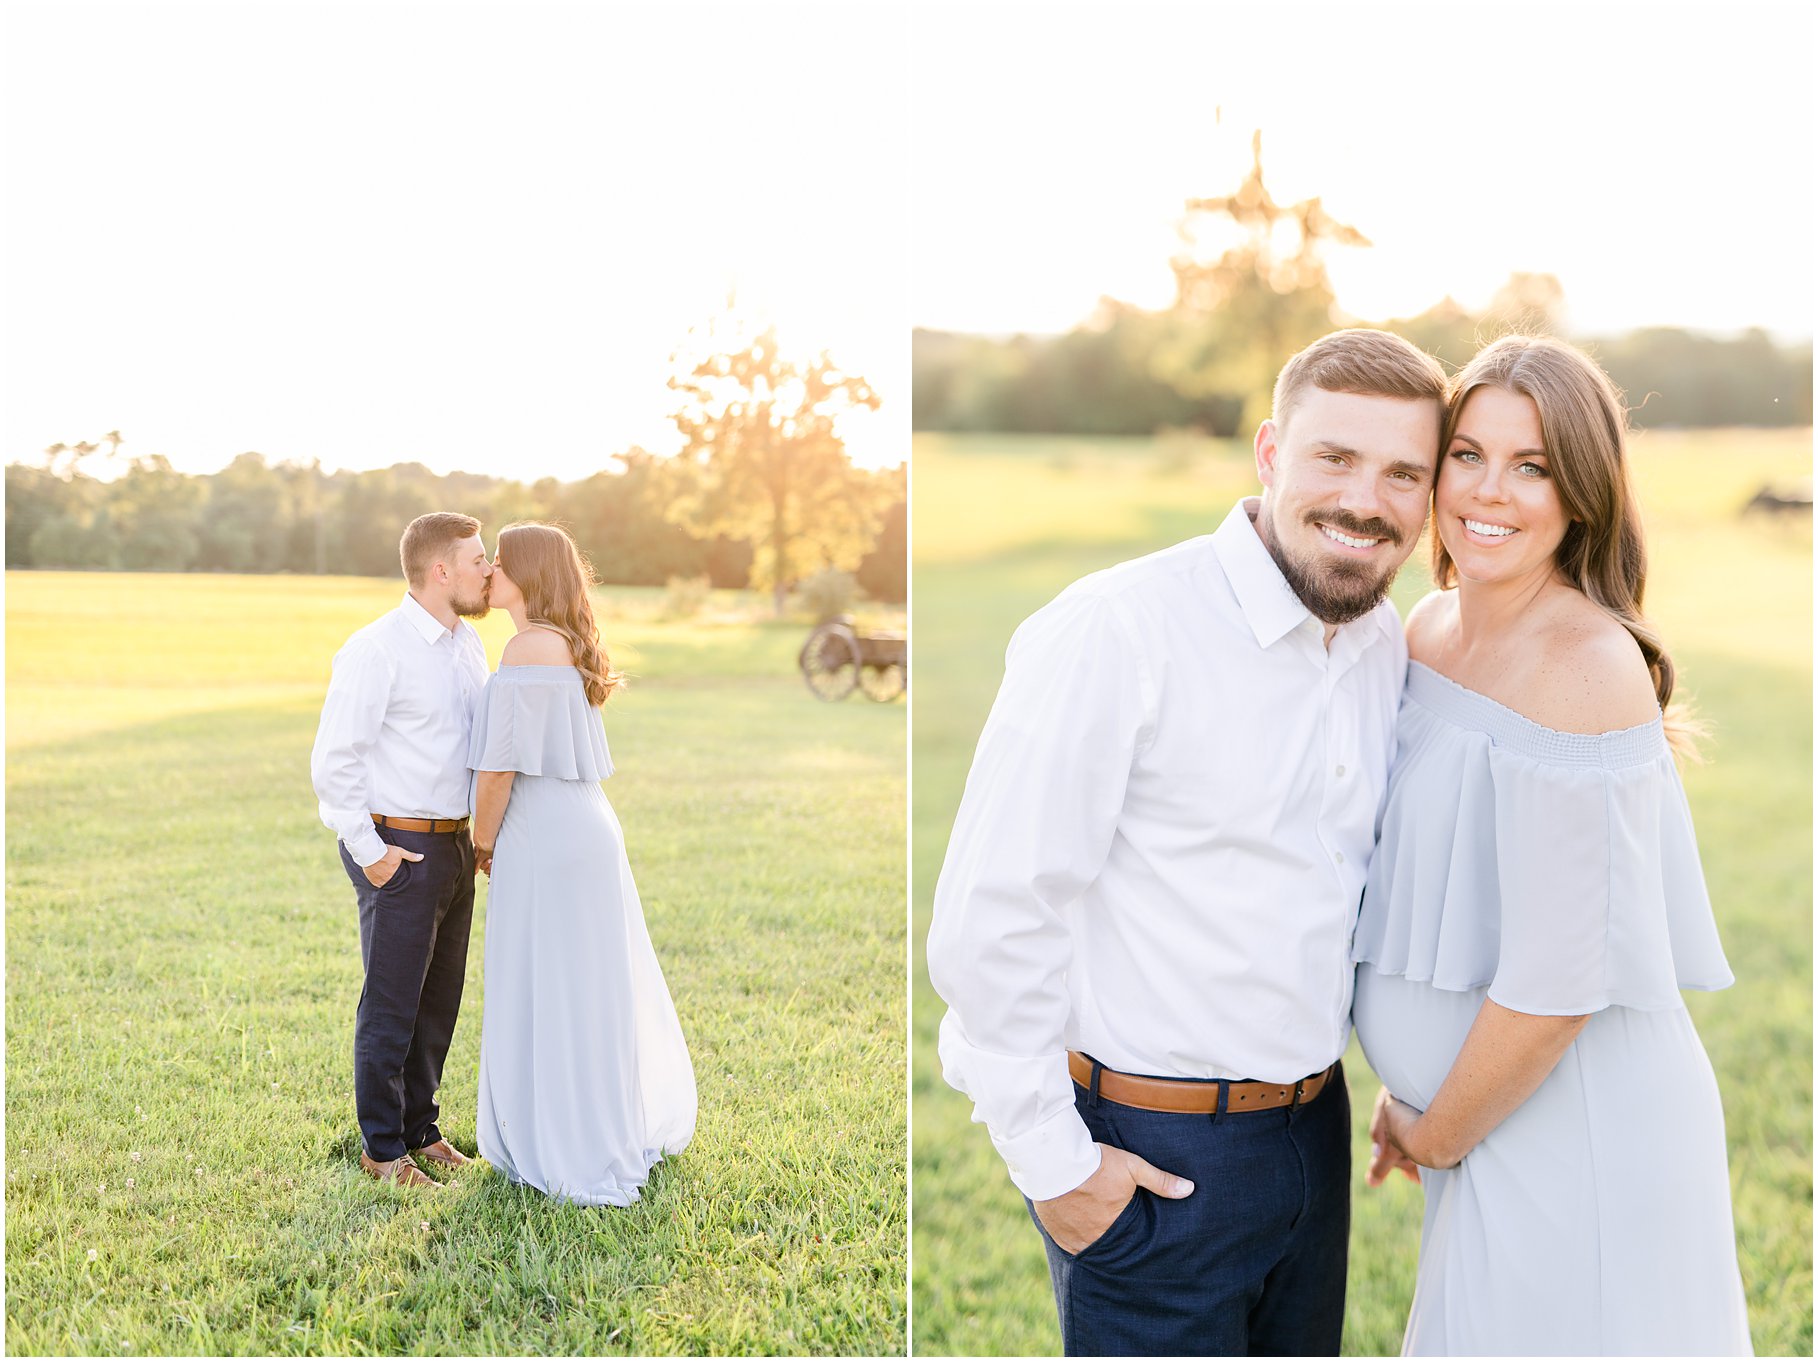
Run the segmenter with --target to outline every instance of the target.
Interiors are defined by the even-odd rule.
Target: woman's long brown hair
[[[598,706],[625,683],[623,674],[613,669],[600,641],[589,590],[594,581],[591,569],[570,536],[558,526],[537,522],[521,522],[503,527],[498,536],[498,562],[524,596],[529,620],[561,634],[568,642],[576,668],[581,672],[589,704]]]
[[[1646,576],[1646,549],[1641,514],[1629,475],[1627,412],[1618,389],[1598,365],[1576,348],[1552,338],[1509,335],[1488,344],[1453,379],[1445,420],[1442,452],[1449,447],[1464,405],[1473,389],[1487,385],[1529,397],[1538,410],[1551,477],[1570,522],[1554,557],[1558,570],[1572,585],[1621,623],[1635,640],[1647,664],[1671,746],[1681,756],[1696,757],[1695,738],[1702,732],[1683,703],[1674,704],[1675,668],[1661,638],[1642,613]],[[1434,583],[1445,590],[1457,585],[1456,567],[1436,532],[1431,537],[1431,566]]]

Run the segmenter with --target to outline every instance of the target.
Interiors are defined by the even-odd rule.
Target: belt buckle
[[[1296,1083],[1292,1100],[1289,1109],[1290,1116],[1296,1112],[1303,1099],[1307,1079],[1303,1077]]]

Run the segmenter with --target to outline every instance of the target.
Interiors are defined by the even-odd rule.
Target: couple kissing
[[[437,1093],[462,999],[477,872],[489,875],[476,1135],[477,1153],[512,1181],[577,1204],[625,1206],[636,1200],[655,1163],[689,1144],[696,1119],[696,1091],[688,1049],[645,925],[618,821],[599,784],[613,772],[598,707],[623,683],[601,646],[585,559],[560,527],[530,522],[505,527],[489,562],[475,518],[435,512],[411,521],[399,545],[407,590],[398,607],[353,634],[336,657],[310,765],[322,821],[339,836],[340,857],[357,899],[363,980],[354,1024],[354,1094],[367,1175],[428,1190],[440,1186],[423,1164],[455,1174],[470,1161],[441,1130]],[[471,622],[496,607],[509,613],[517,629],[490,676],[484,645]]]

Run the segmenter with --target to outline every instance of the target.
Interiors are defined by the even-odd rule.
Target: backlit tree
[[[1231,194],[1188,200],[1178,227],[1182,247],[1171,260],[1177,291],[1164,338],[1152,354],[1151,371],[1186,397],[1200,398],[1219,395],[1245,401],[1245,433],[1267,415],[1267,403],[1274,376],[1287,357],[1335,327],[1334,296],[1322,254],[1329,245],[1370,246],[1361,231],[1332,217],[1318,197],[1284,205],[1277,202],[1264,183],[1260,130],[1252,138],[1252,167]],[[1237,241],[1220,249],[1234,228]]]
[[[863,377],[843,371],[825,352],[805,361],[784,355],[773,327],[752,335],[731,313],[695,334],[674,360],[675,373],[668,384],[680,399],[673,418],[683,437],[670,516],[701,536],[719,534],[749,543],[753,551],[750,585],[772,591],[777,615],[782,614],[788,590],[798,579],[824,567],[855,569],[874,542],[888,493],[875,478],[852,465],[837,426],[841,417],[857,409],[877,409],[880,399]]]

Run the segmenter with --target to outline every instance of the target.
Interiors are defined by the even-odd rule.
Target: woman
[[[572,540],[555,526],[524,522],[500,531],[490,603],[509,612],[517,628],[477,707],[468,765],[474,772],[474,843],[477,864],[489,874],[477,1136],[480,1153],[513,1180],[576,1203],[626,1205],[636,1200],[655,1162],[686,1147],[694,1130],[697,1097],[688,1050],[647,932],[617,819],[598,783],[613,772],[597,708],[623,681],[601,649],[588,591],[590,575]]]
[[[1391,784],[1356,935],[1355,1023],[1367,1057],[1385,1083],[1372,1122],[1372,1186],[1396,1166],[1427,1169],[1421,1256],[1403,1351],[1409,1354],[1743,1354],[1751,1345],[1734,1244],[1722,1115],[1713,1073],[1678,992],[1733,983],[1714,925],[1673,749],[1690,750],[1687,726],[1672,701],[1674,666],[1641,613],[1645,567],[1640,518],[1625,466],[1625,412],[1608,378],[1578,351],[1556,341],[1509,336],[1487,347],[1454,379],[1435,494],[1434,592],[1409,615],[1410,665]]]

